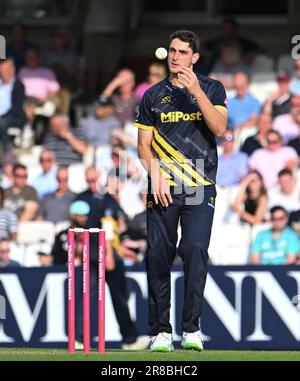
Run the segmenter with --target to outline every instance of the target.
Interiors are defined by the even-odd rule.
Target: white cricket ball
[[[167,50],[163,47],[160,47],[156,49],[155,54],[156,58],[160,59],[161,60],[165,59],[166,58],[168,54]]]

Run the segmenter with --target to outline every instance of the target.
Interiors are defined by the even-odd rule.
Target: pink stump
[[[68,244],[68,352],[75,352],[75,277],[74,256],[75,248],[74,231],[68,230],[67,242]]]
[[[105,231],[101,230],[99,233],[98,250],[98,352],[105,352],[105,256],[106,252],[105,239]]]
[[[84,346],[83,351],[86,353],[90,352],[90,263],[89,240],[89,233],[87,230],[83,232],[83,259],[82,257],[83,263],[83,342]]]

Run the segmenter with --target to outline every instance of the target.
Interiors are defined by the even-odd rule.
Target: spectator
[[[268,190],[277,183],[277,178],[279,171],[285,168],[293,169],[296,168],[299,160],[296,152],[293,148],[289,147],[284,147],[281,135],[275,130],[270,130],[267,134],[267,147],[256,150],[251,156],[249,160],[249,165],[251,169],[255,169],[261,173],[265,183]]]
[[[78,200],[71,203],[69,207],[69,212],[70,228],[81,228],[85,227],[90,211],[90,207],[87,202]],[[65,229],[57,234],[55,240],[52,250],[53,265],[66,264],[68,259],[67,240],[68,229]],[[75,262],[76,266],[81,266],[82,246],[82,239],[81,235],[76,235],[75,256]]]
[[[292,171],[288,169],[282,169],[278,174],[278,181],[279,187],[274,188],[270,190],[269,195],[269,208],[278,205],[284,207],[289,213],[300,209],[300,195],[295,176],[294,176]]]
[[[71,128],[67,117],[63,115],[54,115],[50,120],[50,130],[45,137],[44,144],[44,148],[54,152],[55,157],[58,165],[63,165],[67,166],[71,164],[81,162],[84,154],[88,147],[83,134],[80,129]]]
[[[120,122],[123,128],[127,122],[131,122],[135,119],[136,107],[139,102],[139,98],[135,95],[134,91],[135,83],[135,76],[132,70],[126,68],[119,71],[116,77],[107,85],[102,94],[102,96],[107,97],[111,97],[114,105],[114,114]],[[117,90],[116,94],[113,93]]]
[[[264,106],[264,112],[270,114],[274,118],[280,115],[284,114],[288,114],[290,111],[290,103],[291,95],[289,92],[289,88],[291,80],[290,74],[286,70],[282,70],[278,72],[277,76],[278,90],[270,95],[266,102]]]
[[[237,185],[244,176],[248,173],[247,160],[247,156],[245,153],[234,150],[234,136],[232,131],[227,130],[221,139],[221,144],[224,152],[220,155],[217,173],[216,182],[218,186],[225,187],[229,187]]]
[[[51,251],[51,244],[45,241],[41,241],[38,246],[37,254],[39,257],[39,262],[41,267],[50,267],[53,263],[53,259]]]
[[[47,150],[43,149],[40,155],[40,164],[43,171],[32,180],[30,185],[35,188],[38,194],[40,201],[49,193],[54,192],[57,188],[56,170],[55,161],[55,157],[52,151]]]
[[[236,94],[234,98],[229,98],[228,103],[228,123],[230,129],[252,127],[257,124],[257,116],[260,114],[261,106],[258,100],[248,92],[249,84],[246,74],[242,73],[237,73],[234,77],[234,89],[236,90]]]
[[[53,98],[59,91],[60,87],[57,81],[54,73],[51,69],[41,66],[41,59],[40,55],[39,50],[35,48],[32,48],[27,51],[26,56],[26,66],[21,69],[19,73],[19,78],[23,83],[25,87],[25,92],[26,96],[34,97],[39,100],[43,103],[47,100]]]
[[[241,222],[249,223],[251,225],[257,224],[263,222],[267,211],[268,201],[267,191],[263,182],[263,179],[259,172],[252,169],[247,176],[243,178],[238,188],[237,195],[234,202],[232,206],[233,210],[239,215]]]
[[[5,154],[2,165],[1,182],[1,187],[4,189],[11,187],[13,184],[13,167],[16,162],[17,162],[17,158],[15,154],[13,152],[9,152]]]
[[[84,133],[86,137],[87,141],[90,146],[97,147],[109,144],[112,132],[118,128],[120,128],[120,122],[116,117],[112,115],[114,111],[114,107],[111,98],[100,97],[95,106],[95,111],[94,115],[90,115],[82,120],[80,123],[80,127]]]
[[[78,87],[80,80],[80,72],[79,74],[80,66],[79,68],[80,58],[76,53],[72,51],[70,47],[71,43],[69,33],[64,29],[59,29],[53,32],[51,39],[51,47],[44,54],[44,63],[54,71],[59,82],[61,86],[71,92],[75,92]]]
[[[10,250],[9,241],[5,239],[1,239],[0,242],[0,268],[20,267],[22,266],[17,262],[13,260],[10,259]]]
[[[229,43],[232,44],[236,44],[241,52],[243,60],[248,64],[252,62],[259,51],[259,47],[257,43],[250,40],[244,37],[239,34],[239,26],[236,20],[231,17],[226,17],[222,22],[221,27],[221,31],[220,35],[205,42],[204,45],[205,53],[209,53],[209,57],[206,61],[209,63],[208,72],[220,58],[221,54],[221,50],[223,46]]]
[[[291,108],[290,113],[283,114],[276,117],[273,122],[273,129],[279,132],[282,136],[285,144],[291,139],[295,138],[299,136],[300,126],[300,95],[298,96],[292,96],[290,102]]]
[[[246,66],[242,62],[238,44],[228,43],[221,46],[220,59],[216,63],[212,69],[210,76],[212,78],[220,81],[226,89],[232,89],[234,86],[234,75],[237,73],[242,72],[246,73]]]
[[[299,58],[295,60],[294,73],[294,75],[291,81],[289,90],[292,95],[295,95],[300,96],[300,58]]]
[[[268,114],[263,112],[259,115],[257,123],[257,128],[258,130],[256,134],[248,137],[244,142],[241,148],[241,151],[246,153],[250,157],[256,150],[267,146],[267,134],[270,129],[271,131],[272,125],[272,117]]]
[[[148,76],[147,81],[141,83],[136,87],[135,92],[135,94],[140,100],[144,94],[150,87],[164,79],[167,75],[166,68],[164,64],[158,62],[154,62],[149,66],[148,70],[149,72]]]
[[[17,232],[17,216],[11,211],[5,208],[4,207],[4,192],[3,188],[0,187],[0,239],[12,240],[16,240]]]
[[[27,184],[27,170],[25,166],[18,163],[14,165],[13,171],[14,181],[13,186],[5,190],[4,203],[4,207],[10,210],[16,214],[19,222],[29,221],[34,220],[39,207],[39,203],[37,194],[34,188],[28,185]]]
[[[37,48],[37,44],[33,42],[27,40],[27,31],[25,25],[19,23],[12,25],[10,33],[10,41],[7,46],[7,57],[12,58],[16,66],[18,72],[25,64],[25,58],[27,51],[33,48]]]
[[[69,208],[75,197],[75,193],[71,192],[68,187],[68,167],[59,167],[57,170],[56,176],[58,187],[56,191],[45,196],[41,203],[41,209],[40,207],[38,218],[55,223],[63,222],[69,220]]]
[[[8,59],[0,61],[0,100],[1,98],[0,107],[0,138],[4,151],[8,151],[10,144],[9,138],[7,131],[9,127],[17,127],[22,128],[26,121],[26,117],[23,108],[23,104],[25,97],[24,86],[15,76],[15,67],[13,62],[11,59]]]
[[[288,215],[286,210],[280,206],[275,206],[270,211],[272,228],[258,233],[250,249],[250,264],[274,265],[293,264],[295,261],[300,249],[299,241],[297,235],[291,228],[287,226],[288,220]]]

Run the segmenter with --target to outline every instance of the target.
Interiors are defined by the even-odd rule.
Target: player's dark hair
[[[194,54],[195,53],[199,53],[200,47],[200,42],[198,37],[194,32],[187,30],[179,30],[170,34],[170,43],[173,39],[177,38],[182,41],[184,42],[188,42]]]

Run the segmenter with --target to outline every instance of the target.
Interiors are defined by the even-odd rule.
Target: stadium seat
[[[276,91],[278,87],[276,79],[276,73],[271,71],[269,72],[261,72],[253,74],[251,78],[251,82],[249,88],[250,93],[256,97],[261,103],[264,103],[271,94],[272,93]]]
[[[254,74],[255,73],[261,73],[273,71],[275,66],[273,58],[264,54],[261,54],[257,55],[253,62],[250,66],[250,75]]]
[[[21,264],[22,265],[24,265],[24,249],[22,245],[20,244],[18,244],[14,241],[10,241],[9,245],[10,247],[10,259],[15,261]]]
[[[251,227],[247,224],[231,224],[220,224],[218,225],[214,224],[211,237],[209,249],[210,262],[215,265],[246,265],[248,261]]]
[[[75,193],[79,193],[87,189],[87,184],[85,178],[85,170],[86,168],[83,163],[75,163],[70,165],[68,169],[69,177],[69,189]]]
[[[54,243],[55,235],[55,226],[52,222],[46,221],[30,221],[28,222],[20,222],[18,226],[17,236],[17,240],[14,244],[14,248],[15,256],[22,258],[21,261],[17,259],[23,266],[28,267],[35,267],[40,266],[39,258],[37,254],[40,243],[44,241],[51,245]]]
[[[34,244],[38,243],[43,240],[52,244],[53,244],[55,236],[55,226],[52,222],[48,221],[30,221],[28,222],[21,222],[18,224],[17,237],[17,242],[27,244]]]
[[[231,206],[234,199],[236,195],[237,190],[237,186],[229,187],[222,187],[216,186],[217,194],[215,206],[214,225],[217,225],[227,223],[238,223],[238,215],[232,210]]]
[[[293,73],[294,69],[294,61],[290,54],[284,54],[280,56],[277,63],[277,69],[278,71],[282,70],[286,70],[291,74]]]

